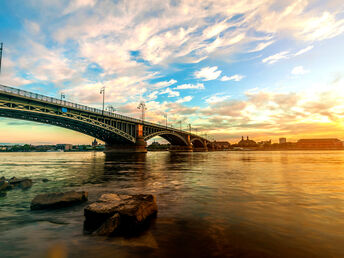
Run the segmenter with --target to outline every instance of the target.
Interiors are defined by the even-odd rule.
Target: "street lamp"
[[[191,134],[191,130],[193,130],[191,128],[191,124],[189,123],[188,125],[190,134]]]
[[[140,109],[141,109],[142,113],[142,124],[144,122],[145,116],[145,110],[147,110],[146,105],[143,101],[141,101],[137,108]]]
[[[2,56],[3,48],[3,44],[1,41],[0,48],[0,72],[1,74],[1,70]]]
[[[61,93],[61,102],[64,98],[65,100],[65,94]]]
[[[166,129],[168,126],[167,113],[165,113],[164,116],[166,120]]]
[[[100,94],[104,95],[103,96],[102,111],[102,115],[104,115],[104,108],[105,94],[105,86],[103,86],[100,91]]]
[[[180,126],[180,130],[182,130],[182,120],[178,121],[178,122]]]

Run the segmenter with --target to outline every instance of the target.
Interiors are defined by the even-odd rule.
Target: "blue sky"
[[[14,1],[2,1],[0,11],[0,41],[4,43],[3,66],[0,83],[52,96],[58,96],[63,92],[68,100],[96,107],[101,107],[100,87],[106,86],[106,104],[114,106],[119,113],[139,118],[138,102],[145,101],[147,105],[147,120],[164,124],[164,113],[168,114],[169,123],[178,127],[181,120],[184,128],[189,123],[201,133],[212,135],[215,139],[236,142],[243,134],[259,140],[268,139],[275,141],[282,136],[294,140],[305,137],[334,137],[343,138],[344,62],[344,3],[338,0],[328,1],[210,1],[114,1],[92,0],[60,1]],[[0,142],[56,143],[61,142],[83,143],[91,141],[89,137],[60,128],[26,122],[0,118]]]

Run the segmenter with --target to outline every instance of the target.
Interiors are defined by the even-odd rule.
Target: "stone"
[[[88,193],[84,191],[77,192],[75,191],[70,191],[68,192],[60,192],[54,193],[40,194],[38,195],[32,200],[31,205],[31,210],[48,209],[67,207],[72,205],[81,203],[88,200]]]
[[[157,210],[156,198],[152,195],[143,194],[133,195],[124,195],[112,193],[108,193],[102,195],[97,201],[87,206],[84,210],[85,219],[84,226],[85,232],[101,235],[116,235],[114,234],[131,235],[137,233],[147,225],[151,217],[153,217],[157,214]]]
[[[4,180],[2,181],[0,181],[0,191],[4,191],[12,189],[11,185],[6,181]]]
[[[107,219],[93,234],[102,236],[106,236],[110,235],[118,229],[120,222],[120,215],[117,213],[115,213],[115,214]]]
[[[51,180],[47,179],[44,179],[46,178],[42,179],[42,182],[47,182]]]
[[[19,187],[23,189],[26,189],[32,186],[32,180],[27,178],[17,179],[19,178],[13,177],[7,182],[10,182],[8,183],[14,187]]]

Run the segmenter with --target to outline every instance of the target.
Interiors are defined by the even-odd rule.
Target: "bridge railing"
[[[86,106],[63,100],[39,94],[34,93],[16,88],[11,87],[0,84],[0,92],[3,92],[12,94],[33,99],[46,102],[76,109],[82,110],[93,113],[99,114],[103,114],[109,117],[113,117],[119,119],[129,121],[136,123],[142,123],[142,120],[114,113],[91,107]],[[149,125],[161,128],[170,130],[176,132],[187,133],[187,132],[172,127],[168,127],[158,124],[145,121],[143,122],[145,125]]]

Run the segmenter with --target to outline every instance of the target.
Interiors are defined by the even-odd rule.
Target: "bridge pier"
[[[147,151],[147,144],[143,137],[142,136],[138,136],[136,139],[136,143],[131,145],[127,144],[112,144],[110,145],[106,144],[105,153],[146,153]]]
[[[208,148],[206,147],[197,147],[192,150],[195,152],[207,152],[208,150]]]
[[[192,145],[185,146],[171,145],[169,149],[170,152],[192,152],[193,150]]]

